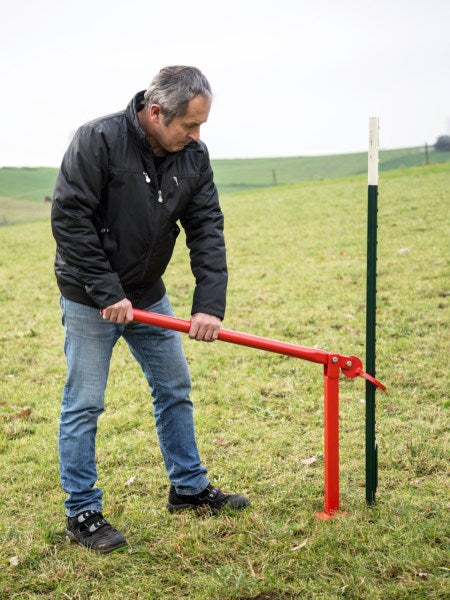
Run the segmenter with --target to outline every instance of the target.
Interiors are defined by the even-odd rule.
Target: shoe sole
[[[65,533],[67,537],[71,543],[75,543],[91,551],[102,554],[106,554],[112,552],[117,552],[124,551],[128,547],[128,543],[122,544],[113,547],[109,547],[106,549],[98,549],[82,544],[74,535],[70,530],[66,530]]]
[[[232,506],[229,502],[225,502],[223,505],[215,507],[207,504],[199,505],[188,504],[188,503],[174,505],[170,503],[166,503],[166,507],[170,513],[178,512],[185,510],[197,510],[204,511],[206,510],[215,513],[219,512],[223,509],[240,510],[247,508],[250,504],[250,502],[244,505],[240,506]]]
[[[166,506],[169,512],[172,513],[181,511],[186,510],[204,509],[213,510],[212,507],[206,505],[202,506],[189,504],[185,504],[173,505],[169,503]]]

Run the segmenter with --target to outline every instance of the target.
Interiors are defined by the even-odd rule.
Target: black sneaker
[[[169,494],[169,500],[167,504],[167,508],[171,513],[182,510],[207,507],[214,511],[218,511],[226,506],[236,509],[242,509],[247,507],[250,503],[248,499],[241,495],[237,494],[227,494],[209,484],[203,491],[195,495],[181,495],[176,493],[174,486],[171,486]]]
[[[127,546],[127,542],[123,535],[111,526],[99,511],[89,510],[80,513],[73,517],[67,517],[67,525],[66,534],[69,539],[82,545],[91,550],[101,553],[107,553]]]

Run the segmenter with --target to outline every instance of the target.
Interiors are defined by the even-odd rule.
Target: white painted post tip
[[[378,186],[378,174],[379,152],[379,117],[369,117],[369,141],[368,164],[368,185]]]

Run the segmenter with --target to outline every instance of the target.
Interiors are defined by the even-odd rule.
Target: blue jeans
[[[65,328],[65,340],[64,349],[67,361],[67,378],[63,393],[59,432],[59,451],[61,484],[64,490],[69,494],[65,502],[67,516],[73,516],[84,510],[102,510],[102,491],[95,484],[97,477],[95,454],[95,442],[98,416],[104,411],[104,396],[113,347],[119,338],[123,335],[133,355],[141,366],[153,397],[154,413],[159,443],[166,469],[171,483],[175,486],[177,493],[189,495],[200,493],[208,484],[207,471],[201,463],[195,438],[192,403],[189,397],[191,385],[188,369],[179,333],[173,331],[138,323],[119,325],[104,320],[97,309],[74,302],[62,297],[61,302],[63,324]],[[167,295],[146,310],[169,315],[174,314]]]

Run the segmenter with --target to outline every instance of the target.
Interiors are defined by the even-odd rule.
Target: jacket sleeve
[[[222,319],[225,313],[227,278],[226,252],[223,233],[224,219],[219,203],[217,190],[213,180],[213,172],[210,164],[208,152],[205,150],[198,184],[194,193],[188,204],[185,214],[179,219],[186,233],[186,242],[190,252],[191,269],[195,278],[196,284],[193,300],[192,314],[200,312],[217,316]]]
[[[58,175],[52,203],[52,231],[57,244],[57,252],[75,278],[84,285],[86,292],[99,307],[109,306],[125,297],[118,275],[114,272],[102,247],[93,219],[94,214],[100,203],[103,185],[106,181],[108,170],[108,150],[102,135],[91,126],[87,125],[78,130],[65,155]]]

